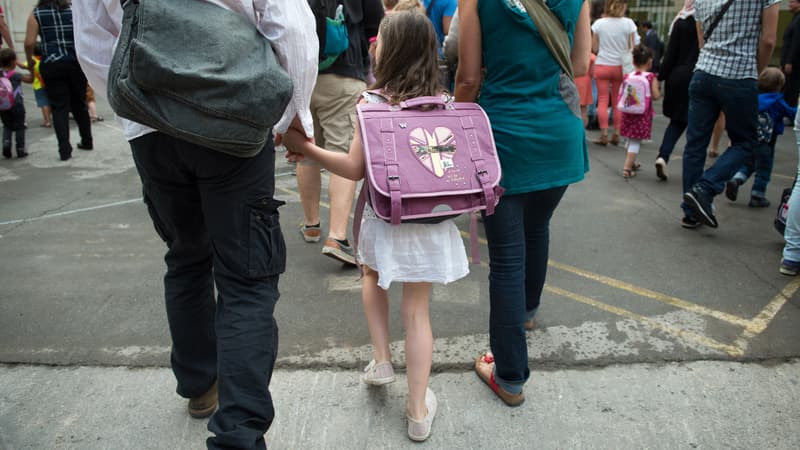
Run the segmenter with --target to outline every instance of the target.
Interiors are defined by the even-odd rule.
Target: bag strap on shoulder
[[[708,30],[704,34],[703,38],[705,43],[706,42],[720,22],[722,18],[732,4],[734,0],[728,0],[722,7],[710,24]]]
[[[550,8],[546,6],[542,0],[520,0],[535,25],[548,48],[563,70],[570,78],[574,80],[574,74],[571,59],[571,47],[568,35],[563,24],[555,15]]]

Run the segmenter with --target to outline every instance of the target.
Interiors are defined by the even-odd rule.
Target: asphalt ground
[[[670,165],[668,183],[657,180],[653,164],[667,119],[659,115],[654,121],[654,142],[643,144],[639,176],[626,181],[621,175],[625,152],[623,147],[589,145],[591,170],[584,182],[571,186],[552,220],[549,273],[536,330],[529,334],[529,354],[535,377],[554,378],[552,389],[566,389],[557,375],[577,374],[569,387],[587,398],[604,395],[591,387],[593,377],[611,376],[607,390],[653,407],[637,411],[618,403],[633,428],[651,421],[674,405],[658,403],[654,377],[668,376],[674,368],[705,367],[704,381],[682,395],[686,430],[712,437],[678,442],[653,426],[634,440],[599,435],[604,421],[584,426],[580,398],[559,413],[567,430],[579,431],[575,441],[556,440],[557,418],[548,416],[549,401],[535,386],[527,390],[535,406],[509,414],[537,421],[537,432],[509,424],[504,447],[535,443],[544,429],[551,433],[543,448],[676,448],[695,443],[730,448],[751,448],[774,434],[774,447],[797,448],[797,401],[800,280],[777,273],[783,241],[771,226],[781,190],[794,180],[798,154],[791,129],[778,140],[773,178],[766,195],[774,205],[763,209],[748,208],[750,182],[741,187],[739,202],[716,198],[719,228],[681,229],[680,140]],[[143,444],[116,445],[105,431],[92,445],[82,439],[90,428],[107,429],[99,411],[96,418],[39,404],[58,398],[63,406],[127,412],[157,431],[163,418],[126,394],[125,384],[142,387],[155,402],[181,408],[168,368],[169,341],[162,296],[164,245],[154,232],[141,197],[141,186],[119,125],[102,99],[97,107],[106,120],[93,125],[95,151],[75,151],[72,161],[59,162],[53,130],[40,127],[41,117],[27,89],[29,158],[0,161],[0,364],[0,430],[19,430],[0,440],[0,448],[197,448],[203,441],[196,421],[176,432],[184,446],[172,444],[169,429]],[[371,357],[368,332],[362,313],[357,272],[320,255],[321,244],[304,244],[298,230],[302,215],[293,168],[278,154],[277,196],[288,203],[280,212],[288,249],[288,267],[279,284],[282,294],[276,312],[281,334],[276,387],[293,393],[291,380],[327,380],[336,393],[325,411],[345,411],[350,428],[364,422],[353,399],[365,396],[356,373]],[[459,437],[429,445],[490,448],[483,434],[492,430],[466,426],[478,422],[468,400],[476,398],[505,415],[470,371],[472,360],[488,347],[488,271],[485,241],[481,241],[482,264],[471,266],[470,276],[451,285],[434,287],[430,309],[435,340],[433,387],[465,404],[444,412]],[[339,448],[343,441],[321,439],[338,430],[315,423],[300,427],[301,412],[314,413],[314,397],[291,410],[292,399],[276,393],[276,429],[284,426],[300,434],[277,431],[270,442],[278,448]],[[718,396],[719,412],[692,409],[697,396],[713,387],[731,367],[753,371],[753,384],[764,374],[775,378],[768,396],[760,388],[746,393],[750,403],[738,404],[741,386]],[[390,390],[392,417],[379,425],[387,430],[377,447],[391,447],[402,433],[403,382]],[[783,412],[760,433],[736,424],[735,418],[758,411],[754,404]],[[397,286],[391,288],[392,333],[395,368],[404,367]],[[355,433],[355,447],[368,447],[371,436]],[[680,369],[673,382],[692,382]],[[468,218],[456,220],[467,238]],[[78,442],[56,434],[75,431]],[[323,194],[323,228],[328,220]],[[483,425],[506,425],[500,418]],[[323,387],[310,390],[325,398]]]

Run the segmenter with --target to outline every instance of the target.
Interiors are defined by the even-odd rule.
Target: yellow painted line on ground
[[[642,323],[650,327],[699,344],[712,349],[724,352],[731,356],[736,357],[743,356],[744,350],[738,346],[725,344],[710,338],[688,331],[671,326],[621,308],[598,301],[588,297],[548,285],[545,285],[544,289],[549,292],[603,310],[621,317]]]
[[[660,293],[628,283],[608,277],[580,269],[576,267],[549,260],[549,265],[556,268],[602,283],[615,288],[633,293],[637,295],[659,301],[663,303],[699,314],[712,317],[722,321],[748,329],[752,325],[752,321],[720,311],[712,309],[675,297]]]
[[[790,176],[785,175],[776,173],[772,173],[772,177],[776,177],[790,180],[794,180],[795,176],[794,175]]]
[[[753,320],[753,326],[745,330],[735,341],[734,345],[746,351],[750,341],[765,330],[780,310],[785,304],[791,296],[795,294],[800,286],[800,279],[796,279],[788,283],[786,287],[771,300]]]

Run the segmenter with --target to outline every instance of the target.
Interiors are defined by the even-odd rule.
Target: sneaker
[[[332,238],[327,238],[322,249],[322,254],[330,257],[349,265],[356,266],[356,262],[352,246],[346,244]]]
[[[305,242],[310,243],[314,243],[319,242],[321,237],[321,233],[320,224],[313,225],[309,225],[301,224],[300,231],[302,235]]]
[[[688,229],[694,229],[699,227],[703,224],[690,216],[684,216],[682,220],[682,227]]]
[[[694,216],[704,224],[714,228],[718,228],[718,223],[714,215],[713,205],[712,201],[713,197],[706,194],[698,185],[695,185],[690,188],[688,192],[684,193],[683,198],[687,205],[691,208],[694,213]]]
[[[12,154],[10,149],[8,150],[3,150],[2,155],[3,153],[3,157],[7,159],[11,159],[12,158]]]
[[[800,262],[793,261],[787,260],[782,258],[779,270],[781,274],[789,276],[796,276],[800,271]]]
[[[394,372],[393,367],[390,361],[386,361],[378,364],[372,359],[369,364],[365,367],[364,372],[361,378],[364,383],[369,385],[378,386],[385,385],[394,382],[396,378]]]
[[[760,208],[766,207],[770,206],[770,201],[764,197],[752,196],[748,204],[749,207]]]
[[[83,143],[85,142],[80,142],[77,144],[77,148],[82,150],[86,150],[88,151],[93,150],[93,145],[91,142]]]
[[[426,440],[431,434],[432,423],[435,417],[437,410],[437,400],[435,395],[430,388],[426,388],[425,403],[428,411],[426,416],[421,420],[416,420],[407,415],[408,427],[407,433],[409,438],[414,441],[421,442]]]
[[[662,157],[658,157],[655,163],[656,173],[658,178],[663,181],[667,181],[668,175],[666,169],[667,163]]]
[[[23,150],[18,150],[17,153],[17,157],[20,158],[24,158],[28,156],[29,155],[27,151]]]
[[[742,182],[737,179],[733,179],[726,182],[724,191],[727,198],[732,201],[736,201],[738,196],[738,189]]]
[[[216,410],[218,402],[218,386],[216,381],[207,392],[197,397],[194,397],[189,400],[187,409],[190,416],[199,419],[209,417]]]

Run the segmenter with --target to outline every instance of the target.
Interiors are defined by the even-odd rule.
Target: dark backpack
[[[315,17],[317,34],[319,42],[319,71],[325,70],[333,64],[339,56],[347,50],[349,46],[349,38],[345,20],[344,7],[340,0],[308,0],[312,11]]]

